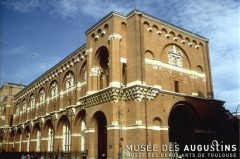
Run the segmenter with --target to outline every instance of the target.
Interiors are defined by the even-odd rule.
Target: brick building
[[[151,16],[151,15],[135,10],[126,15],[111,12],[86,31],[86,43],[39,77],[12,97],[10,102],[7,106],[1,105],[1,110],[8,108],[8,112],[0,112],[4,117],[5,123],[2,116],[1,129],[1,150],[8,151],[14,150],[21,152],[43,152],[48,155],[61,153],[66,156],[71,155],[78,157],[86,153],[89,158],[99,158],[104,154],[109,158],[118,158],[119,154],[126,155],[126,145],[149,144],[167,144],[171,141],[182,143],[207,142],[214,137],[224,139],[224,135],[218,132],[219,125],[218,121],[222,119],[221,123],[228,122],[224,119],[232,116],[223,107],[224,102],[214,99],[208,45],[208,40],[205,38]],[[5,122],[10,121],[12,116],[12,122]]]

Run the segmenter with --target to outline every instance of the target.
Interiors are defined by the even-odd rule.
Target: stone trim
[[[84,132],[85,133],[94,133],[95,131],[95,129],[93,128],[87,128],[89,129],[85,129]]]
[[[116,39],[121,40],[122,36],[121,35],[116,33],[113,33],[109,35],[108,40],[112,40]]]
[[[146,125],[144,124],[140,125],[132,124],[134,125],[130,125],[126,126],[127,125],[122,126],[118,125],[113,125],[107,126],[107,130],[125,130],[123,131],[131,130],[142,129],[146,129]],[[161,131],[167,131],[169,130],[169,126],[153,126],[149,125],[147,128],[148,130]]]
[[[205,73],[202,73],[192,70],[180,67],[179,67],[165,63],[162,62],[158,60],[154,60],[145,58],[145,63],[148,64],[153,65],[155,69],[159,68],[159,69],[163,68],[171,70],[182,73],[186,74],[191,75],[192,78],[197,77],[202,78],[206,78],[206,77]]]
[[[120,88],[112,87],[108,87],[108,88],[101,90],[93,94],[88,95],[83,97],[79,99],[80,103],[80,105],[86,107],[90,107],[96,105],[97,105],[108,102],[118,102],[116,101],[120,98],[117,96],[121,95],[119,94],[120,92]]]
[[[101,68],[97,66],[95,66],[91,68],[90,76],[100,76],[101,72]]]
[[[127,59],[126,58],[122,58],[121,56],[120,61],[122,63],[127,63]]]
[[[47,137],[42,137],[41,140],[49,140],[49,138]]]
[[[99,91],[93,94],[87,95],[79,99],[79,106],[88,107],[89,107],[109,102],[116,103],[120,100],[131,100],[140,101],[144,98],[149,99],[147,100],[152,100],[156,97],[159,92],[159,89],[157,88],[152,87],[143,85],[134,85],[132,86],[123,88],[123,89],[119,87],[109,87]],[[138,83],[141,81],[136,81],[138,82],[134,82],[134,83]]]
[[[64,137],[62,136],[56,136],[53,138],[58,139],[62,139]]]

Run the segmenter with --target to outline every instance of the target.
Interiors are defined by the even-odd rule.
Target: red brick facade
[[[170,114],[175,107],[188,107],[196,113],[200,123],[205,123],[212,117],[208,116],[210,102],[218,102],[213,100],[213,93],[208,45],[208,40],[202,37],[138,11],[134,11],[125,16],[114,12],[110,13],[86,32],[86,43],[15,95],[10,108],[10,113],[13,117],[13,126],[6,123],[1,125],[1,150],[10,151],[13,147],[15,151],[44,152],[70,152],[79,156],[85,152],[89,158],[99,158],[103,153],[109,158],[118,158],[119,153],[126,154],[126,145],[137,144],[169,144]],[[204,126],[193,126],[195,130],[207,131],[208,127]],[[9,116],[5,116],[8,121]]]

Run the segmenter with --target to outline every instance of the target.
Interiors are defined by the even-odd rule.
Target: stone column
[[[100,81],[101,69],[99,67],[95,66],[96,67],[92,67],[90,71],[90,75],[91,89],[87,91],[97,91],[100,87]]]
[[[86,134],[86,147],[88,159],[93,159],[97,157],[97,142],[96,138],[97,140],[96,135],[97,135],[94,128],[90,128],[86,129],[84,133]]]
[[[119,34],[114,33],[108,36],[110,37],[108,38],[110,45],[109,55],[110,73],[110,82],[112,82],[112,85],[119,85],[120,87],[121,75],[121,68],[120,55],[121,57],[120,48],[120,44],[122,36]]]

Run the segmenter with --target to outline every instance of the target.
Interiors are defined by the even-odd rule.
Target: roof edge
[[[164,24],[177,30],[185,33],[200,39],[207,42],[210,40],[202,36],[192,32],[183,28],[168,22],[151,15],[142,11],[135,9],[126,14],[126,15],[122,13],[115,11],[113,11],[109,13],[99,20],[85,32],[85,36],[87,34],[95,28],[102,24],[103,23],[107,20],[114,15],[120,16],[124,18],[128,18],[134,14],[141,14],[146,17],[156,21]]]
[[[114,15],[120,16],[126,18],[126,17],[127,16],[122,13],[116,11],[112,11],[99,20],[93,25],[88,29],[85,31],[85,36],[87,34],[95,28],[102,24],[103,23],[108,19]]]

